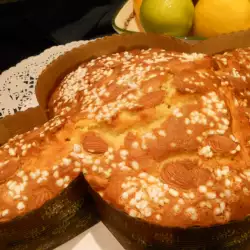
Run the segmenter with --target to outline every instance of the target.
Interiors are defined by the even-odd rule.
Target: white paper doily
[[[0,118],[3,118],[4,116],[13,114],[18,111],[23,111],[29,108],[34,107],[38,105],[35,94],[35,86],[39,75],[46,67],[50,63],[61,55],[70,50],[84,44],[88,43],[88,41],[77,41],[64,45],[51,47],[39,55],[31,57],[22,61],[15,66],[3,72],[0,76]]]

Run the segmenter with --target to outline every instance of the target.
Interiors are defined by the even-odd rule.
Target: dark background
[[[41,52],[45,49],[52,46],[67,43],[73,41],[90,39],[114,33],[112,26],[112,19],[117,10],[125,0],[14,0],[14,2],[9,3],[10,0],[0,0],[0,72],[14,65],[23,59]]]

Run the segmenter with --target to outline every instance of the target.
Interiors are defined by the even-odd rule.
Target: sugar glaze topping
[[[49,106],[53,118],[43,126],[25,134],[17,136],[0,148],[0,186],[2,198],[0,209],[0,220],[4,221],[43,205],[46,201],[54,197],[64,188],[81,172],[96,191],[105,199],[132,216],[163,225],[184,227],[196,225],[209,225],[227,222],[231,220],[244,218],[249,213],[248,202],[250,191],[250,170],[249,151],[250,139],[248,101],[250,95],[248,90],[249,78],[249,49],[240,49],[212,57],[202,54],[190,54],[171,52],[158,49],[149,49],[124,52],[98,58],[84,64],[65,77],[50,99]],[[241,203],[241,214],[237,213],[237,203]]]

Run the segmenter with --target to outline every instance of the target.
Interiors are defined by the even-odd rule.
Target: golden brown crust
[[[58,194],[79,172],[83,172],[90,185],[108,202],[132,216],[166,226],[188,227],[193,226],[207,226],[226,223],[231,220],[242,219],[250,213],[249,199],[250,193],[250,168],[249,149],[250,145],[249,110],[250,49],[240,49],[211,57],[203,54],[190,54],[171,52],[159,49],[149,49],[124,52],[98,58],[83,64],[76,70],[65,77],[50,99],[49,108],[53,117],[50,122],[42,127],[24,135],[18,136],[2,147],[0,158],[1,166],[0,193],[3,199],[0,220],[6,220],[40,206]]]

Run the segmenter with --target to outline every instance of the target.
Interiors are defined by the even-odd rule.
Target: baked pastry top
[[[190,54],[170,52],[160,49],[134,50],[101,57],[85,63],[66,76],[52,95],[48,105],[51,119],[47,124],[23,135],[16,136],[1,148],[0,184],[0,220],[7,220],[43,205],[45,201],[54,197],[64,188],[82,171],[93,188],[110,204],[134,217],[165,226],[187,227],[192,226],[208,226],[227,223],[232,220],[241,220],[250,213],[250,162],[249,158],[250,136],[249,118],[250,48],[236,50],[213,56],[195,53]]]

